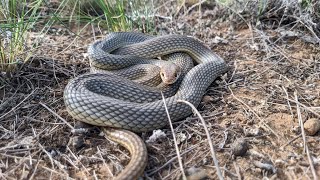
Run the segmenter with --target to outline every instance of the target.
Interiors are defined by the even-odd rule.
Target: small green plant
[[[0,9],[0,45],[0,72],[10,72],[14,70],[18,62],[27,60],[28,56],[25,51],[25,42],[26,34],[30,28],[32,28],[38,17],[38,10],[43,0],[35,0],[31,1],[23,0],[1,0]]]
[[[62,4],[69,9],[70,14],[69,18],[70,18],[69,22],[73,22],[75,20],[80,23],[85,22],[93,22],[97,24],[105,30],[110,32],[123,31],[129,31],[136,28],[142,31],[147,32],[153,31],[154,27],[153,18],[153,11],[152,1],[142,0],[140,1],[130,0],[73,0],[64,0]]]
[[[97,2],[100,8],[102,9],[103,13],[103,19],[106,21],[104,21],[107,25],[108,30],[115,31],[125,31],[131,29],[131,23],[132,22],[128,21],[125,10],[125,4],[124,0],[119,0],[114,2],[105,0],[97,0]]]
[[[155,9],[153,1],[144,0],[136,1],[132,0],[128,2],[131,11],[127,13],[128,15],[129,20],[132,22],[133,26],[133,27],[137,28],[143,32],[152,32],[154,33],[155,26],[154,19],[155,14],[154,9]]]
[[[313,5],[312,4],[311,0],[301,0],[300,3],[303,9],[304,7],[304,9],[307,8],[311,8],[309,7]]]
[[[227,4],[231,2],[228,0],[218,0],[218,3],[225,5],[229,5]]]
[[[267,3],[267,1],[265,0],[259,0],[258,4],[259,3],[258,9],[259,7],[258,12],[258,17],[264,13]]]

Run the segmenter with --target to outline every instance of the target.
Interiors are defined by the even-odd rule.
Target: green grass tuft
[[[69,15],[69,22],[86,23],[94,23],[103,29],[110,32],[125,31],[132,31],[133,29],[137,29],[144,32],[153,32],[154,28],[153,5],[152,1],[143,0],[139,1],[131,0],[119,0],[115,1],[111,0],[62,0],[66,8],[64,9],[69,9],[68,12],[72,12]]]
[[[139,1],[131,0],[61,0],[58,7],[48,16],[41,15],[40,8],[48,6],[48,2],[44,0],[0,0],[0,72],[8,72],[13,71],[19,62],[26,62],[32,53],[31,49],[26,50],[26,37],[27,33],[36,23],[40,23],[43,25],[43,29],[38,33],[45,34],[53,24],[60,23],[67,27],[72,24],[76,23],[79,27],[79,34],[82,31],[84,23],[87,25],[93,23],[101,29],[106,30],[109,32],[126,31],[138,30],[144,32],[154,32],[154,22],[153,1],[143,0]]]
[[[0,5],[0,38],[0,72],[10,72],[14,70],[18,62],[27,60],[27,55],[25,51],[25,41],[27,31],[32,28],[34,24],[37,20],[39,16],[38,11],[41,5],[43,0],[35,0],[31,2],[27,2],[26,0],[2,0],[2,3]]]

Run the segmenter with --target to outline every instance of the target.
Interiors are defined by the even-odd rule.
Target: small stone
[[[308,119],[304,124],[304,128],[307,135],[311,135],[311,136],[316,134],[320,129],[320,120],[315,118],[310,118],[312,119]]]
[[[186,170],[187,178],[189,180],[193,180],[208,179],[210,176],[210,172],[204,168],[200,167],[199,168],[195,167],[192,167]]]
[[[207,104],[213,101],[214,100],[211,96],[205,95],[204,97],[203,95],[202,101],[206,104]]]
[[[266,163],[258,161],[253,161],[253,165],[261,169],[262,170],[266,170],[272,172],[274,175],[277,171],[277,170],[272,163],[264,162]]]
[[[162,130],[154,130],[152,135],[145,141],[148,143],[153,143],[157,141],[159,139],[166,137],[165,131],[164,133]]]
[[[252,137],[259,136],[261,134],[261,130],[258,128],[244,128],[244,133],[246,137]]]
[[[249,149],[248,144],[246,140],[242,138],[238,139],[231,145],[232,154],[236,156],[244,156],[248,150]]]
[[[280,168],[284,168],[286,163],[284,160],[280,159],[276,159],[274,163],[275,163],[276,167]]]
[[[73,136],[75,137],[71,137],[69,140],[69,143],[67,143],[72,145],[72,147],[74,147],[76,149],[80,149],[85,146],[85,143],[83,137],[79,136]]]

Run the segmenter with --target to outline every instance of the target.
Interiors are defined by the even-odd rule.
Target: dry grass
[[[235,24],[232,16],[218,6],[202,4],[201,10],[196,5],[189,11],[192,6],[186,6],[185,15],[182,7],[180,13],[176,13],[176,2],[166,1],[163,6],[159,6],[156,18],[157,25],[156,30],[161,34],[175,33],[191,35],[200,39],[226,60],[230,68],[227,74],[215,82],[208,90],[206,95],[211,97],[202,102],[198,108],[205,121],[213,143],[222,174],[226,178],[262,179],[262,177],[284,179],[297,179],[304,178],[313,179],[320,173],[320,161],[319,132],[314,136],[301,135],[300,123],[310,118],[319,118],[320,76],[320,50],[319,46],[298,36],[290,36],[282,34],[297,30],[287,25],[272,28],[267,25],[263,28],[252,25],[249,19],[243,18],[248,22],[243,25]],[[93,41],[93,31],[98,38],[103,33],[93,26],[84,29],[82,35],[76,37],[63,28],[57,27],[63,34],[52,33],[45,36],[40,48],[29,62],[20,66],[20,70],[10,77],[0,74],[0,158],[0,179],[33,179],[45,177],[56,179],[69,178],[108,178],[121,171],[129,159],[128,153],[121,147],[94,133],[88,133],[80,147],[73,147],[69,142],[75,122],[65,110],[62,98],[64,88],[68,80],[88,70],[88,63],[85,57],[86,46]],[[173,123],[181,158],[187,177],[208,177],[213,180],[218,178],[205,131],[199,118],[193,116],[181,121]],[[149,160],[144,177],[154,179],[179,179],[181,175],[171,131],[168,127],[161,130],[167,135],[147,144],[149,155]],[[242,157],[233,155],[233,148],[238,139],[245,139],[249,145],[249,151]],[[146,140],[152,133],[139,134]],[[304,31],[311,34],[305,34],[313,37],[312,32]],[[35,32],[31,37],[37,37]]]

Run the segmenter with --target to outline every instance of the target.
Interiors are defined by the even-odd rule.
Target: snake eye
[[[161,77],[164,77],[164,73],[162,72],[160,73]]]
[[[179,74],[175,73],[174,76],[177,77],[178,75]]]

